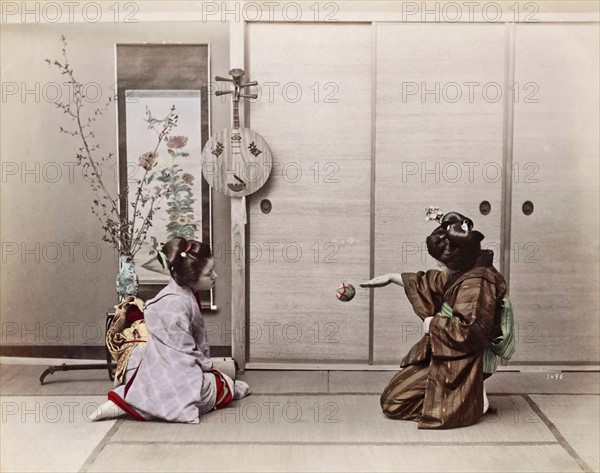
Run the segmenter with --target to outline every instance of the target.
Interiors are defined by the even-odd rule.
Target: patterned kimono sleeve
[[[457,359],[466,357],[483,351],[490,344],[491,332],[493,327],[496,302],[496,285],[484,278],[472,278],[464,281],[458,289],[458,293],[454,304],[452,317],[444,316],[437,316],[432,319],[429,328],[429,332],[433,358],[444,359]]]
[[[401,275],[404,286],[405,292],[416,314],[422,319],[434,315],[440,307],[436,307],[443,296],[444,288],[448,278],[448,273],[436,270],[428,270],[427,272],[407,273],[402,273]]]

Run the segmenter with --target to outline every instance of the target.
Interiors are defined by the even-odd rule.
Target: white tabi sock
[[[249,386],[246,382],[239,380],[235,380],[234,383],[234,399],[241,399],[245,397],[251,393],[250,387]]]
[[[102,420],[117,418],[127,413],[119,407],[113,402],[109,400],[97,408],[89,417],[91,421],[95,421]]]

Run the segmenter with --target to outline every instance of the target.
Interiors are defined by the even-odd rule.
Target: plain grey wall
[[[211,75],[226,75],[229,68],[229,27],[228,23],[164,22],[145,23],[47,24],[2,25],[0,34],[1,46],[2,118],[0,126],[0,149],[2,164],[1,203],[1,239],[2,243],[1,292],[2,345],[102,345],[105,313],[116,301],[115,279],[118,268],[115,253],[107,243],[102,242],[100,224],[90,210],[94,194],[83,177],[81,167],[73,167],[79,142],[75,138],[59,133],[59,126],[71,127],[71,122],[50,100],[60,91],[64,103],[69,91],[57,68],[48,66],[44,59],[62,59],[60,35],[66,35],[70,62],[78,81],[99,84],[102,95],[99,105],[114,91],[115,73],[115,43],[187,43],[211,45]],[[215,294],[218,311],[204,313],[210,328],[210,345],[230,345],[231,338],[226,329],[231,324],[230,263],[217,254],[216,267],[219,277]],[[213,193],[213,242],[219,249],[230,244],[230,203],[227,197]],[[98,121],[95,131],[103,149],[116,154],[117,142],[116,112],[114,106]],[[230,102],[211,96],[212,132],[230,125]],[[107,166],[105,183],[111,193],[116,194],[115,167]]]

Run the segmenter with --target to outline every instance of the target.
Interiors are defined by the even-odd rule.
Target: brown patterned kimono
[[[438,314],[431,321],[428,334],[415,344],[401,362],[402,371],[393,378],[381,396],[381,405],[385,415],[397,419],[419,421],[419,429],[441,429],[467,426],[476,422],[483,415],[483,352],[497,330],[501,307],[500,302],[506,294],[505,278],[492,266],[493,252],[484,250],[473,268],[464,273],[451,274],[434,270],[423,272],[402,274],[405,291],[416,313],[421,319]],[[444,300],[453,308],[452,318],[439,314]]]

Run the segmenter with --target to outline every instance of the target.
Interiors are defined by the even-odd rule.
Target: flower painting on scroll
[[[153,210],[152,227],[147,230],[149,237],[136,256],[136,267],[141,282],[151,284],[164,283],[168,278],[168,273],[159,263],[156,257],[156,245],[177,236],[202,241],[201,116],[200,91],[135,90],[126,93],[127,175],[129,186],[129,208],[138,186],[142,185],[160,195]],[[162,123],[168,119],[175,120],[175,125],[155,149],[148,149],[148,145],[163,128]]]

